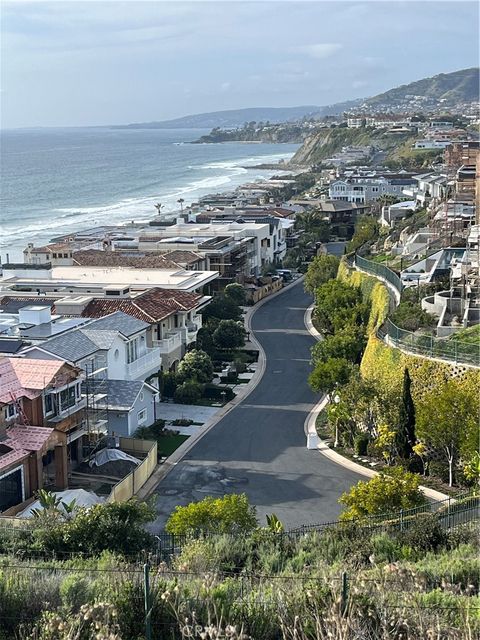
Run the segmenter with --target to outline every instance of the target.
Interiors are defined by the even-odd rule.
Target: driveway
[[[260,307],[252,317],[252,329],[266,352],[266,370],[260,382],[247,398],[229,413],[198,442],[161,482],[156,488],[158,517],[155,526],[161,528],[176,505],[198,500],[208,495],[219,496],[229,493],[246,493],[252,503],[256,505],[260,521],[264,523],[266,514],[275,513],[288,528],[307,523],[325,522],[337,519],[341,510],[338,500],[341,494],[359,480],[360,476],[330,461],[315,450],[307,450],[303,422],[319,398],[308,388],[307,379],[310,369],[310,349],[314,341],[305,328],[304,321],[305,310],[311,303],[311,298],[303,290],[303,286],[300,282]]]

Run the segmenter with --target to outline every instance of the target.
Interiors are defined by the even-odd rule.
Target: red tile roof
[[[204,260],[204,256],[203,256],[192,251],[184,250],[175,250],[163,254],[163,257],[169,260],[171,260],[179,264],[193,264],[200,261]]]
[[[94,299],[84,309],[81,316],[96,318],[103,317],[117,311],[121,311],[135,318],[151,323],[157,322],[178,311],[189,311],[196,308],[203,295],[166,289],[152,288],[133,298],[112,300],[100,299]]]
[[[74,263],[81,266],[114,266],[138,268],[180,269],[180,265],[169,258],[156,252],[147,252],[143,254],[135,255],[127,255],[121,252],[89,249],[90,250],[78,251],[74,252],[73,257]]]

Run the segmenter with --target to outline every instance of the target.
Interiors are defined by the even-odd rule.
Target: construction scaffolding
[[[82,387],[82,394],[86,400],[86,410],[85,414],[86,428],[86,437],[84,441],[83,454],[83,458],[88,458],[97,447],[99,441],[108,435],[108,384],[106,355],[96,357],[96,358],[85,366],[85,377]]]

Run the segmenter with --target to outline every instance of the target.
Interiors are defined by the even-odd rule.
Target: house
[[[175,370],[186,351],[188,346],[195,342],[198,331],[202,325],[202,318],[200,311],[211,301],[210,297],[192,293],[158,289],[151,289],[136,296],[120,299],[111,299],[99,298],[87,300],[77,312],[86,317],[93,318],[102,318],[118,311],[148,323],[151,328],[152,347],[159,349],[161,357],[161,370]]]
[[[416,202],[413,200],[409,200],[382,207],[381,215],[379,221],[383,226],[394,227],[398,221],[403,220],[414,212],[416,208]]]
[[[149,323],[117,310],[110,315],[88,322],[80,327],[48,340],[27,350],[27,354],[37,357],[52,357],[67,361],[82,370],[86,375],[119,380],[128,380],[143,379],[161,370],[161,351],[152,345],[152,335]]]
[[[45,486],[44,460],[50,456],[55,456],[56,446],[63,446],[53,428],[23,425],[13,425],[7,426],[5,419],[5,409],[0,414],[0,514],[9,515],[9,510],[21,504]],[[63,456],[59,456],[59,460],[63,462]]]
[[[383,196],[387,195],[399,197],[403,197],[403,190],[407,187],[415,184],[415,179],[408,177],[391,178],[379,177],[372,177],[352,176],[341,180],[334,180],[329,187],[329,199],[334,200],[344,200],[348,202],[365,204],[377,200]]]
[[[424,207],[428,205],[432,199],[443,200],[447,193],[447,175],[439,174],[432,172],[428,173],[422,174],[413,177],[413,178],[417,185],[404,188],[403,193],[405,196],[414,197],[419,206]]]
[[[158,389],[148,383],[141,381],[115,380],[107,380],[107,386],[109,431],[111,435],[132,436],[138,428],[151,426],[156,420],[159,397]]]
[[[47,484],[53,485],[60,490],[68,486],[68,471],[83,459],[83,445],[88,443],[89,435],[85,415],[86,402],[82,395],[81,386],[84,379],[80,370],[60,360],[43,360],[26,357],[5,357],[0,359],[0,421],[5,427],[4,433],[12,444],[18,439],[18,447],[30,455],[34,450],[42,452],[41,465],[37,455],[35,463],[36,467],[29,470],[29,491],[33,491]],[[20,437],[23,432],[11,431],[13,427],[26,428],[25,438]],[[17,477],[25,475],[25,459],[21,458],[24,469]],[[47,429],[36,432],[36,428]]]
[[[35,247],[33,243],[29,243],[23,252],[24,256],[24,262],[28,264],[42,264],[49,263],[56,266],[67,265],[73,264],[72,258],[73,252],[72,244],[67,243],[53,243],[45,246]]]
[[[0,290],[4,293],[11,290],[42,294],[48,296],[60,292],[65,296],[71,293],[79,295],[92,294],[119,297],[125,289],[138,292],[153,288],[172,289],[189,292],[202,291],[219,276],[217,271],[190,271],[177,266],[173,269],[118,267],[65,266],[53,268],[51,264],[35,265],[10,263],[3,265],[0,281]]]

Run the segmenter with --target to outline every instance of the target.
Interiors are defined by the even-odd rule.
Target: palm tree
[[[183,206],[184,200],[183,198],[179,198],[177,201],[180,205],[181,209],[181,213],[183,213]]]
[[[154,206],[157,210],[159,216],[161,214],[161,210],[164,205],[158,202]]]

